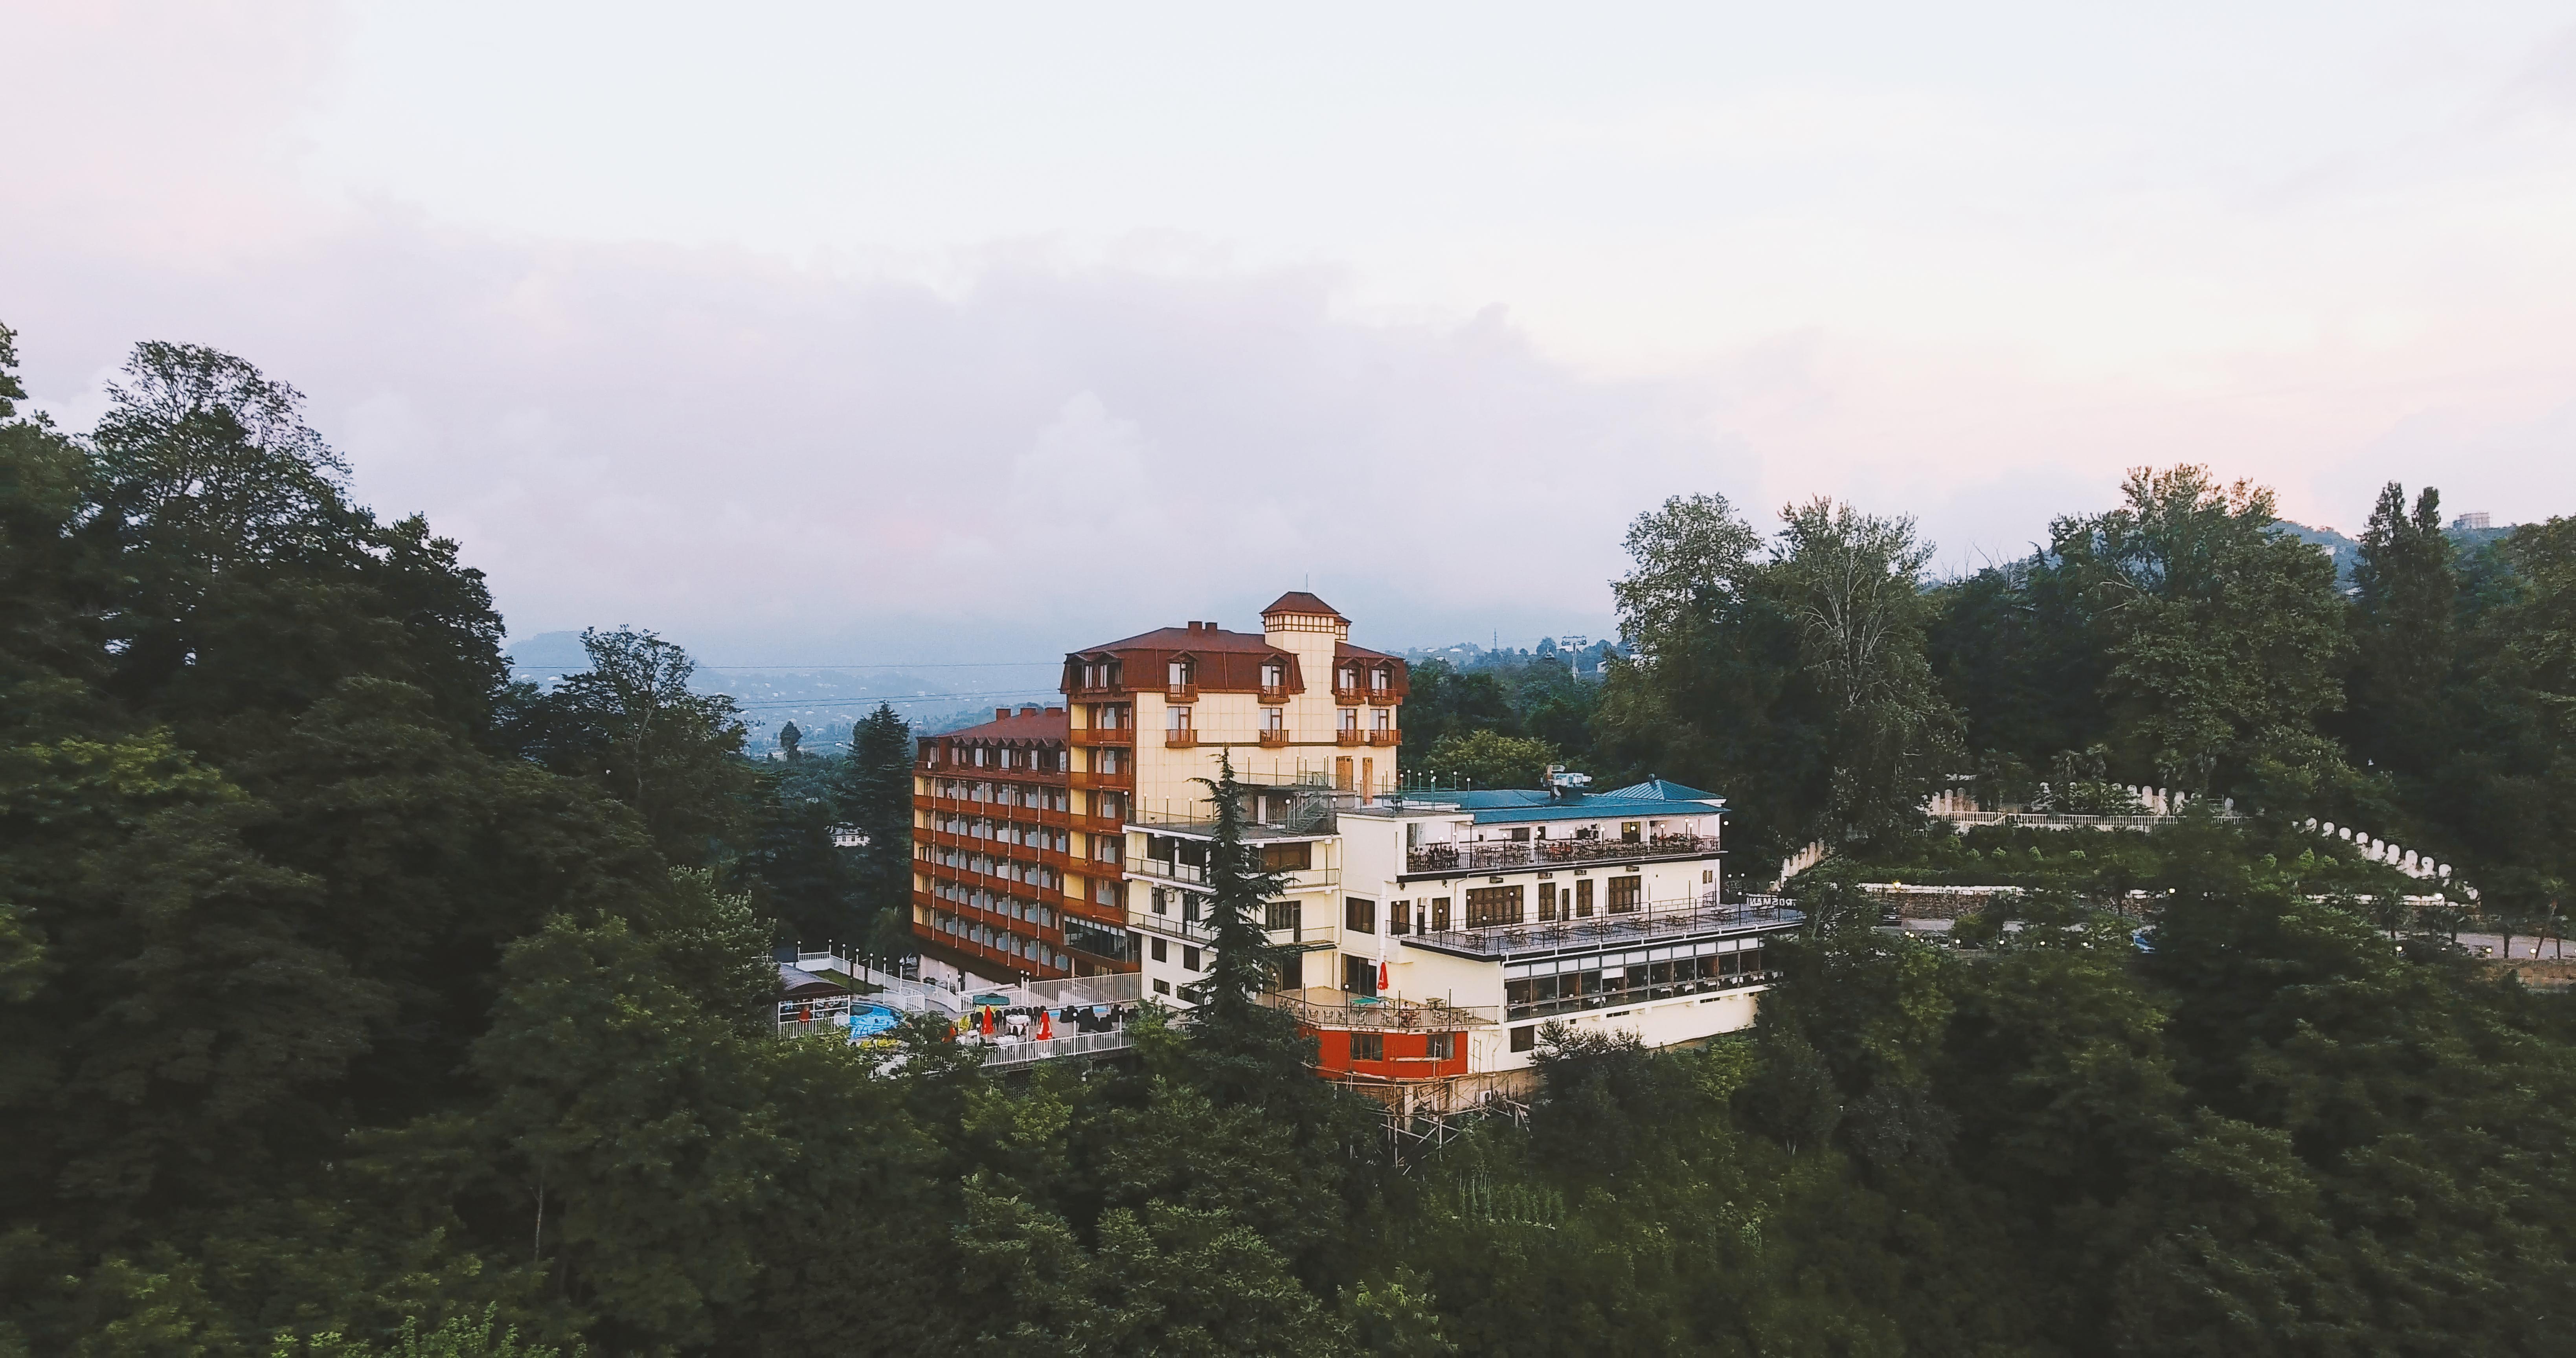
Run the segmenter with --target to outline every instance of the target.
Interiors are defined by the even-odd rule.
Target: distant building
[[[2451,528],[2455,531],[2492,531],[2491,514],[2487,512],[2476,512],[2459,515],[2452,521]]]

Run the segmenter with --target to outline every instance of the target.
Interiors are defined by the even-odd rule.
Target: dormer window
[[[1371,671],[1370,678],[1371,689],[1378,692],[1385,692],[1390,686],[1390,673],[1386,668],[1381,667]]]
[[[1190,661],[1183,659],[1176,659],[1169,662],[1168,669],[1168,685],[1177,688],[1190,686],[1193,681],[1192,676],[1193,668]]]
[[[1275,661],[1264,664],[1261,671],[1261,686],[1266,689],[1279,689],[1285,687],[1286,668],[1284,664]]]

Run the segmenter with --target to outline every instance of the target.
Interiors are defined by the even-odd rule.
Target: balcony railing
[[[1365,733],[1356,728],[1344,728],[1336,731],[1336,745],[1354,747],[1364,744]]]
[[[1482,872],[1518,868],[1666,858],[1714,856],[1720,852],[1720,839],[1715,836],[1679,834],[1650,837],[1636,841],[1574,838],[1546,840],[1428,844],[1407,850],[1407,874]]]
[[[1495,1006],[1453,1006],[1434,1001],[1412,1001],[1352,996],[1330,991],[1335,998],[1316,1000],[1294,992],[1270,992],[1257,997],[1260,1004],[1289,1013],[1301,1023],[1320,1028],[1441,1032],[1498,1024],[1501,1015]]]
[[[1114,772],[1089,772],[1077,771],[1068,775],[1070,788],[1086,790],[1103,789],[1126,790],[1132,786],[1133,771],[1121,770]]]
[[[1130,746],[1134,744],[1135,730],[1129,727],[1095,727],[1070,730],[1070,743],[1076,747]]]
[[[1266,748],[1281,748],[1288,745],[1290,733],[1284,729],[1263,729],[1257,735],[1259,746]]]
[[[1401,744],[1401,733],[1398,728],[1389,727],[1372,730],[1368,734],[1368,743],[1373,746],[1395,746]]]
[[[1372,688],[1367,693],[1367,703],[1379,706],[1390,706],[1399,702],[1399,694],[1392,688]]]
[[[1166,746],[1172,748],[1193,748],[1199,743],[1196,731],[1190,727],[1167,728],[1165,740]]]
[[[1654,904],[1642,909],[1578,919],[1531,924],[1510,923],[1470,929],[1429,932],[1404,937],[1408,945],[1485,958],[1646,943],[1694,935],[1768,931],[1802,924],[1805,916],[1777,897],[1750,897],[1739,903],[1720,903],[1706,895],[1700,899]]]
[[[1165,701],[1170,704],[1183,705],[1194,703],[1198,697],[1198,689],[1195,683],[1189,684],[1167,684],[1164,691]]]
[[[1258,701],[1264,705],[1278,705],[1286,703],[1292,695],[1290,690],[1284,686],[1265,686],[1258,688]]]
[[[1342,706],[1358,706],[1367,701],[1368,691],[1360,688],[1346,688],[1338,687],[1333,690],[1336,704]]]
[[[1207,870],[1204,866],[1180,861],[1137,856],[1126,859],[1126,868],[1129,876],[1196,885],[1204,884],[1207,879]],[[1291,893],[1329,889],[1339,883],[1339,869],[1331,867],[1277,869],[1277,875],[1285,891]]]

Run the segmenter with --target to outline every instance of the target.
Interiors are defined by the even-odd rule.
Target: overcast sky
[[[1383,647],[1607,629],[1623,524],[1672,493],[1717,490],[1766,523],[1784,502],[1824,494],[1918,517],[1950,569],[2022,552],[2055,513],[2105,506],[2125,466],[2193,460],[2277,486],[2288,516],[2356,531],[2383,480],[2439,484],[2447,507],[2519,520],[2576,512],[2576,20],[2563,4],[1285,6],[1257,15],[1202,5],[133,4],[0,0],[9,100],[0,163],[0,303],[41,403],[81,427],[127,345],[151,337],[217,344],[296,384],[380,511],[423,510],[488,573],[515,634],[633,621],[731,663],[1025,658],[1192,617],[1247,627],[1270,596],[1309,583]]]

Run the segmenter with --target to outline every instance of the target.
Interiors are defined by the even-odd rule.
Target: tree
[[[2163,785],[2201,792],[2247,785],[2258,775],[2334,779],[2342,761],[2317,732],[2318,721],[2342,705],[2339,677],[2347,643],[2331,558],[2293,537],[2271,531],[2277,521],[2271,491],[2242,482],[2222,488],[2203,467],[2182,466],[2161,473],[2138,468],[2124,485],[2125,505],[2100,516],[2060,519],[2052,530],[2054,552],[2090,594],[2108,668],[2103,693],[2114,719],[2114,759]]]
[[[778,742],[787,759],[792,762],[799,758],[802,733],[792,720],[784,725],[778,735]]]
[[[849,755],[839,763],[835,790],[843,816],[862,842],[850,852],[852,901],[862,931],[852,936],[869,939],[878,956],[892,957],[910,953],[913,738],[908,724],[887,704],[883,704],[855,725]]]
[[[2354,579],[2353,668],[2348,683],[2350,709],[2342,730],[2352,751],[2363,759],[2418,775],[2440,759],[2446,746],[2452,670],[2459,652],[2454,634],[2459,602],[2452,546],[2441,526],[2438,491],[2423,487],[2411,515],[2406,511],[2403,487],[2393,481],[2384,487],[2362,539]]]
[[[1431,748],[1422,763],[1422,771],[1453,787],[1500,788],[1536,788],[1544,785],[1547,769],[1558,761],[1557,751],[1544,740],[1500,735],[1488,729],[1461,735],[1452,735]]]
[[[1919,810],[1940,771],[1957,762],[1953,715],[1939,694],[1924,653],[1925,598],[1920,576],[1930,554],[1907,517],[1881,518],[1821,499],[1783,511],[1782,546],[1771,575],[1799,636],[1801,660],[1831,709],[1833,778],[1829,816],[1840,839],[1885,837],[1911,828],[1921,820]]]
[[[1804,681],[1797,626],[1754,555],[1760,542],[1720,495],[1675,497],[1632,523],[1628,537],[1633,571],[1613,584],[1632,658],[1611,661],[1597,718],[1604,762],[1631,775],[1659,774],[1726,793],[1737,815],[1729,828],[1739,851],[1755,858],[1782,855],[1815,836],[1832,795],[1831,713],[1818,686]]]
[[[636,812],[667,859],[682,866],[707,863],[739,822],[739,797],[749,782],[741,757],[747,732],[729,695],[696,693],[688,686],[696,665],[683,649],[649,631],[621,628],[610,633],[588,628],[581,637],[592,668],[565,678],[553,691],[527,696],[515,721],[523,749],[558,774],[589,780]]]

